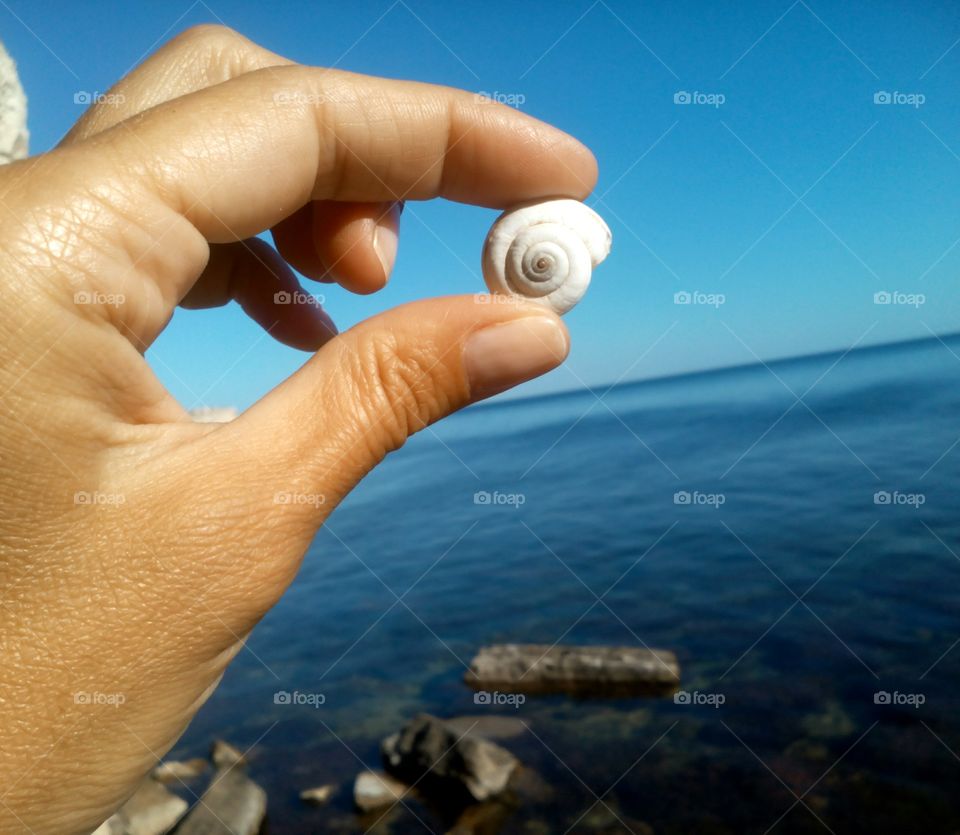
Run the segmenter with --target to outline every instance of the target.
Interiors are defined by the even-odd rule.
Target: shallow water
[[[367,479],[319,533],[291,590],[260,626],[171,756],[202,756],[214,735],[255,750],[250,773],[270,792],[269,825],[274,833],[366,830],[377,818],[355,818],[350,803],[351,780],[363,764],[378,767],[378,741],[420,710],[443,716],[496,713],[520,717],[531,730],[502,742],[546,781],[552,792],[527,800],[511,814],[502,832],[626,831],[667,833],[952,832],[960,828],[960,694],[960,608],[960,501],[960,339],[821,356],[470,409],[415,438]],[[699,705],[651,699],[579,701],[562,697],[532,698],[518,708],[476,706],[461,676],[474,651],[483,643],[505,641],[640,644],[676,650],[682,664],[682,686]],[[377,824],[376,832],[443,832],[445,824],[429,810],[413,804]],[[329,782],[343,786],[332,805],[314,810],[298,802],[299,789]],[[274,704],[277,690],[325,695],[321,706]],[[892,494],[890,504],[875,503],[877,490]],[[476,504],[480,490],[499,498]],[[874,703],[888,692],[895,704]]]

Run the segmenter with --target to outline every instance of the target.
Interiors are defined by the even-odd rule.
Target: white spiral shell
[[[518,295],[540,303],[560,314],[567,312],[581,299],[590,283],[593,268],[605,259],[610,250],[612,239],[610,229],[597,213],[579,201],[568,199],[554,199],[524,204],[504,212],[492,226],[485,243],[482,258],[483,276],[491,293]]]

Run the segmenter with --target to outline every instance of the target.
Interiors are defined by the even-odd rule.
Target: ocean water
[[[254,748],[250,774],[268,790],[271,832],[445,832],[451,821],[414,802],[387,815],[359,818],[351,810],[352,777],[365,766],[379,766],[378,742],[421,710],[444,716],[508,715],[526,723],[521,734],[502,741],[540,781],[494,832],[795,833],[960,832],[960,415],[960,338],[812,357],[469,409],[413,439],[366,480],[317,535],[294,586],[253,635],[171,756],[202,756],[215,735]],[[647,645],[677,652],[687,699],[578,700],[561,696],[530,698],[520,707],[477,705],[461,677],[476,648],[495,641]],[[314,810],[297,800],[299,789],[333,782],[342,787],[330,806]],[[277,691],[323,694],[323,704],[274,704]]]

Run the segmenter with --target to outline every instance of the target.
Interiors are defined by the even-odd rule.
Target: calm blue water
[[[373,821],[353,817],[348,790],[362,763],[378,766],[377,742],[420,710],[443,716],[497,712],[522,718],[532,730],[503,743],[552,787],[552,795],[526,801],[509,819],[504,832],[624,831],[676,833],[850,832],[954,832],[960,829],[960,644],[960,516],[960,339],[789,361],[472,409],[418,436],[367,479],[317,536],[295,585],[254,634],[173,755],[202,754],[214,735],[257,747],[251,773],[269,790],[273,832],[364,831]],[[561,697],[530,700],[519,709],[478,707],[461,681],[465,665],[480,644],[510,640],[552,643],[645,644],[677,651],[685,691],[723,697],[724,704],[675,704],[673,700],[578,701]],[[429,809],[390,816],[391,832],[445,831]],[[330,808],[311,810],[297,801],[298,789],[329,782],[345,787]],[[324,693],[323,707],[274,705],[277,690]],[[475,504],[478,491],[522,497],[522,504]],[[897,693],[902,704],[875,704],[877,692]],[[892,495],[890,504],[874,503],[878,490]],[[693,497],[687,505],[674,501],[681,490]]]

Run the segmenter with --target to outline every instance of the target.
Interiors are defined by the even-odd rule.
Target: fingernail
[[[399,237],[399,220],[402,209],[402,204],[395,203],[378,221],[374,231],[373,240],[374,249],[383,269],[385,282],[388,280],[394,265],[398,249]]]
[[[569,339],[565,328],[557,319],[544,316],[528,316],[508,322],[489,326],[471,334],[465,344],[463,358],[473,401],[485,398],[543,374],[559,365],[565,358],[569,350]]]

